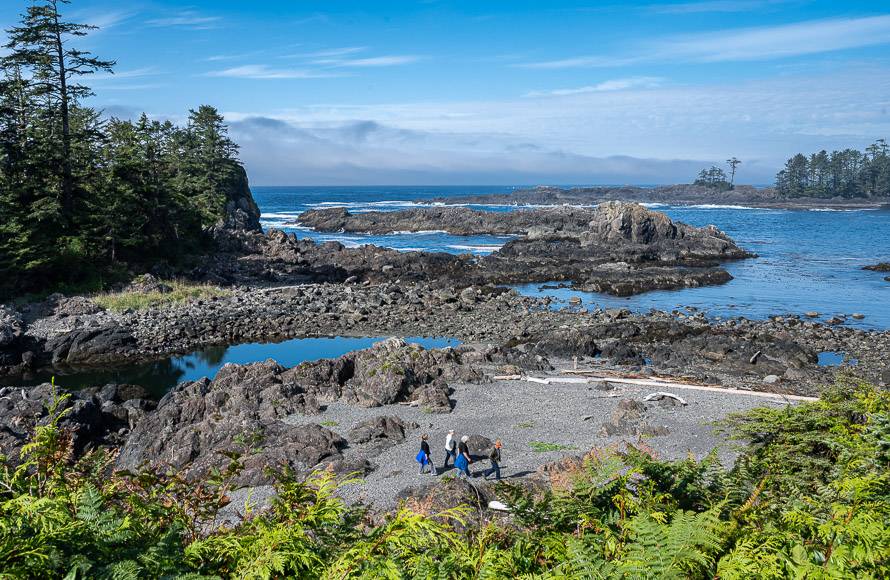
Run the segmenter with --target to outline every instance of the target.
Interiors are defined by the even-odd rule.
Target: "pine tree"
[[[72,157],[73,141],[82,137],[72,130],[72,110],[80,100],[92,95],[92,91],[77,80],[81,77],[100,71],[111,72],[115,62],[97,59],[90,53],[69,46],[70,39],[85,36],[97,27],[65,21],[59,11],[60,4],[68,4],[71,0],[41,0],[27,8],[21,26],[8,30],[9,40],[6,46],[10,53],[4,60],[7,67],[24,67],[29,69],[33,76],[29,82],[36,97],[45,99],[47,121],[60,127],[61,143],[52,143],[59,148],[59,176],[60,182],[59,201],[65,221],[69,225],[73,224],[77,191]]]

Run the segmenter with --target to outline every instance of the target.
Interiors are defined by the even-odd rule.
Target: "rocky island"
[[[376,233],[407,231],[441,230],[460,235],[479,234],[511,234],[520,236],[489,256],[478,258],[432,256],[422,253],[410,253],[396,259],[406,266],[389,264],[403,280],[400,270],[420,271],[444,284],[513,284],[531,282],[568,281],[576,288],[625,296],[656,289],[669,289],[725,283],[732,277],[719,266],[719,262],[753,257],[715,227],[697,228],[673,221],[665,215],[631,203],[609,202],[593,208],[562,208],[520,211],[505,214],[457,208],[416,209],[396,212],[372,212],[353,215],[341,208],[305,212],[299,219],[300,224],[324,231],[370,231]],[[410,267],[418,262],[432,262],[434,266]],[[376,248],[352,252],[377,253]],[[363,279],[368,273],[350,272]],[[374,260],[362,259],[363,264],[374,264]]]
[[[717,189],[703,185],[678,184],[650,187],[628,186],[610,186],[565,188],[549,186],[541,186],[500,194],[471,195],[467,196],[418,200],[418,203],[456,204],[506,205],[593,205],[608,201],[619,201],[658,204],[695,205],[739,205],[751,207],[800,209],[817,208],[850,209],[873,208],[890,206],[890,197],[871,198],[829,197],[798,197],[790,198],[783,196],[773,187],[758,188],[746,185],[738,185],[730,189]]]

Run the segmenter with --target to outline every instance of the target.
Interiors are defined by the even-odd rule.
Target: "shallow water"
[[[222,366],[229,363],[246,364],[271,359],[286,367],[293,367],[303,362],[338,357],[352,351],[364,349],[389,337],[313,337],[293,339],[274,343],[248,343],[236,345],[205,348],[182,356],[171,357],[148,363],[110,368],[64,371],[44,371],[29,377],[11,381],[4,379],[2,384],[19,386],[40,384],[49,381],[54,375],[58,386],[69,389],[77,389],[92,386],[100,386],[111,383],[140,385],[148,390],[154,398],[159,398],[180,382],[196,380],[206,376],[212,378]],[[458,340],[441,337],[407,337],[406,341],[419,344],[425,348],[441,348],[460,345]]]
[[[540,284],[517,287],[528,295],[548,295],[566,300],[571,296],[581,296],[586,305],[629,308],[638,312],[653,309],[669,310],[682,306],[695,306],[711,316],[763,319],[772,315],[818,311],[825,319],[837,314],[862,313],[866,319],[859,321],[848,318],[848,324],[865,328],[890,329],[890,283],[883,280],[885,274],[861,270],[864,265],[890,260],[890,210],[835,211],[756,209],[734,206],[673,206],[652,204],[653,208],[681,221],[698,226],[713,224],[726,232],[743,247],[758,254],[758,258],[725,264],[735,279],[726,285],[671,291],[657,291],[629,298],[618,298],[592,293],[576,293],[569,290],[542,289]],[[281,227],[293,221],[299,213],[311,208],[345,206],[352,211],[395,210],[418,206],[412,201],[465,195],[509,192],[516,187],[258,187],[253,190],[263,213],[264,227]],[[488,253],[505,242],[505,238],[492,236],[465,237],[434,233],[375,236],[355,234],[322,234],[291,227],[299,236],[322,240],[338,240],[348,245],[373,244],[405,250]],[[514,206],[470,206],[491,211],[514,211]]]

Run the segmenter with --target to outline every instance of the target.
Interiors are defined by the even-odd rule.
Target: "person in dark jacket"
[[[484,479],[489,479],[489,476],[494,475],[496,480],[500,480],[501,476],[499,463],[501,462],[501,452],[502,444],[500,440],[496,440],[493,448],[489,455],[491,466],[484,474]]]
[[[421,448],[416,458],[416,459],[420,464],[420,474],[424,474],[428,466],[431,474],[436,475],[436,471],[433,467],[431,459],[431,451],[428,442],[428,435],[424,433],[421,437]]]
[[[461,439],[458,445],[458,454],[454,464],[460,472],[461,476],[468,478],[472,476],[469,470],[469,465],[473,462],[469,453],[469,449],[467,443],[470,437],[464,435]]]

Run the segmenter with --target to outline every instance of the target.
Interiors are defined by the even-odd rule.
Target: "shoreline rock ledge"
[[[378,234],[395,232],[440,230],[460,235],[483,234],[518,236],[490,255],[482,257],[455,256],[439,253],[405,252],[379,268],[369,269],[366,264],[379,262],[379,253],[392,252],[371,246],[360,248],[335,248],[336,252],[316,253],[302,247],[301,257],[306,265],[317,271],[330,267],[332,259],[342,275],[375,282],[421,278],[439,285],[457,286],[552,282],[570,282],[579,289],[626,296],[657,289],[673,289],[725,283],[732,278],[719,262],[755,257],[714,226],[699,228],[671,220],[668,216],[634,203],[606,202],[592,209],[572,207],[521,210],[507,214],[459,208],[420,208],[396,212],[373,212],[353,215],[343,208],[306,212],[299,220],[305,225],[313,225],[324,231],[368,231]],[[306,240],[291,239],[277,232],[270,232],[268,237],[276,239],[277,267],[281,268],[282,244],[307,244]],[[265,253],[267,244],[251,244],[258,253]]]

